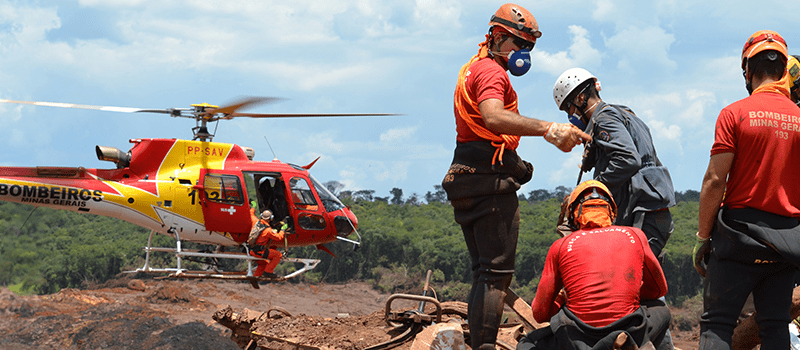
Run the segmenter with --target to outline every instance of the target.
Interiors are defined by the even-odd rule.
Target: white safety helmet
[[[566,99],[576,88],[589,79],[594,79],[597,83],[597,78],[583,68],[571,68],[561,74],[556,81],[553,90],[553,97],[559,109],[560,110],[564,110]],[[599,83],[598,85],[598,92],[599,90]]]

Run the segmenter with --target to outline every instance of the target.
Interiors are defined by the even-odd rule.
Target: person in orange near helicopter
[[[253,229],[252,227],[247,244],[250,246],[250,255],[256,257],[263,257],[268,260],[258,260],[256,269],[254,273],[254,277],[259,277],[263,276],[273,278],[278,276],[274,274],[274,270],[282,258],[282,253],[276,249],[269,249],[273,242],[279,242],[283,240],[288,225],[283,223],[280,230],[276,230],[270,225],[273,219],[273,215],[271,211],[267,210],[263,211],[260,218],[255,217],[255,208],[251,208],[251,218],[253,222]]]

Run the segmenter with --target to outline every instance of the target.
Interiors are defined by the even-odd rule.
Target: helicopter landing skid
[[[253,276],[253,262],[266,260],[264,258],[252,256],[244,252],[212,252],[181,248],[181,241],[177,240],[175,248],[165,247],[151,247],[153,233],[152,230],[147,247],[143,248],[145,252],[145,261],[144,266],[132,271],[124,271],[128,273],[167,273],[162,278],[185,278],[208,279],[237,280],[249,280],[257,290],[259,281],[282,281],[292,278],[316,267],[321,260],[284,257],[280,262],[302,263],[303,267],[285,276]],[[198,261],[195,258],[206,259],[232,259],[245,260],[248,268],[244,271],[233,271],[229,272],[217,271],[190,270],[182,268],[182,260]],[[149,266],[151,252],[162,252],[175,254],[176,260],[176,268],[153,268]]]

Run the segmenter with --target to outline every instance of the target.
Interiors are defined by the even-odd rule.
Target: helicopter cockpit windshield
[[[341,201],[322,184],[317,180],[309,173],[309,177],[313,184],[316,189],[324,207],[327,212],[332,212],[344,208],[345,206]]]

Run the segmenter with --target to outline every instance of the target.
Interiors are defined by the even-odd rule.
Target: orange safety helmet
[[[784,61],[786,61],[788,57],[788,51],[786,43],[783,37],[775,31],[767,30],[760,30],[750,36],[744,46],[742,51],[741,62],[742,69],[746,69],[747,60],[759,53],[766,50],[774,50],[782,54]]]
[[[612,196],[606,186],[602,183],[596,180],[589,180],[582,183],[575,188],[570,195],[568,202],[568,223],[572,230],[576,230],[611,226],[616,218],[617,208]]]
[[[491,18],[489,22],[490,27],[496,25],[501,27],[513,35],[534,44],[541,35],[537,22],[533,15],[527,10],[519,5],[508,3],[501,6]]]

